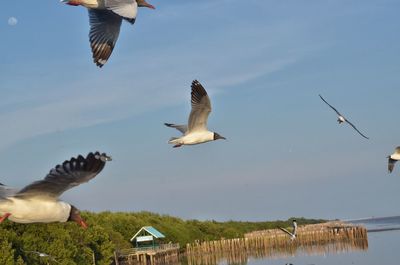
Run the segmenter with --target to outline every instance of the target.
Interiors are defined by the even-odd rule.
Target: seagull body
[[[104,154],[97,153],[89,153],[86,158],[82,156],[65,161],[62,165],[58,165],[50,171],[44,179],[32,183],[21,190],[12,192],[1,186],[0,187],[0,223],[7,219],[17,223],[45,223],[74,221],[86,229],[87,225],[81,217],[78,209],[74,206],[68,203],[59,200],[58,197],[65,191],[88,181],[95,177],[104,168],[106,161],[111,161],[110,157]]]
[[[296,220],[293,220],[292,227],[293,227],[293,231],[291,232],[284,228],[280,227],[278,228],[290,236],[290,240],[292,241],[296,239],[297,235],[297,224]]]
[[[320,95],[318,96],[331,108],[337,113],[338,117],[338,119],[337,120],[339,124],[341,124],[345,122],[347,123],[363,137],[367,139],[369,139],[368,137],[363,134],[347,119],[335,108],[331,105]]]
[[[41,258],[49,258],[53,261],[57,263],[59,263],[54,257],[48,254],[36,251],[27,251],[22,249],[20,249],[26,253],[31,253],[36,255],[40,257]]]
[[[11,213],[8,218],[11,221],[18,223],[34,223],[39,222],[43,223],[60,222],[66,222],[69,218],[71,210],[71,205],[62,201],[46,200],[39,198],[26,199],[14,198],[12,197],[0,204],[0,213]]]
[[[393,170],[396,162],[400,160],[400,146],[399,146],[395,148],[395,152],[391,155],[388,156],[388,170],[390,174]]]
[[[203,86],[196,80],[193,80],[191,87],[191,101],[192,109],[188,121],[188,125],[177,125],[169,123],[165,123],[166,126],[177,129],[179,131],[183,134],[181,137],[173,137],[169,140],[168,144],[174,144],[174,148],[184,145],[194,145],[208,142],[220,139],[227,139],[219,135],[218,133],[209,131],[207,128],[207,123],[208,117],[211,111],[211,103],[207,93]]]
[[[83,6],[87,8],[89,13],[90,27],[89,37],[93,56],[93,59],[97,66],[102,67],[107,61],[111,55],[118,38],[122,21],[122,19],[134,25],[136,19],[138,7],[145,7],[155,9],[155,7],[143,0],[61,0],[61,2],[74,6]]]

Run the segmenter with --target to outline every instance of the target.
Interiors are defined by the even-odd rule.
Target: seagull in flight
[[[338,117],[338,119],[337,120],[339,124],[346,122],[351,126],[363,137],[367,139],[369,139],[368,137],[363,134],[347,119],[335,108],[331,105],[320,95],[318,96],[331,108],[337,113]]]
[[[292,241],[296,239],[297,235],[297,223],[295,219],[294,219],[292,223],[293,230],[294,231],[290,232],[286,229],[281,227],[278,228],[290,236],[290,240]]]
[[[395,152],[387,157],[388,159],[388,170],[390,174],[393,170],[396,162],[400,160],[400,146],[399,146],[395,148]]]
[[[107,161],[112,159],[104,153],[95,152],[95,153],[90,152],[86,157],[80,156],[66,161],[52,169],[43,180],[36,181],[30,184],[19,191],[13,191],[0,185],[0,223],[7,219],[17,223],[45,223],[74,221],[84,228],[88,226],[82,218],[78,209],[74,206],[58,199],[63,192],[81,184],[89,181],[102,171]]]
[[[208,117],[211,111],[211,104],[210,100],[206,91],[199,81],[193,80],[191,87],[191,103],[192,109],[188,121],[188,125],[179,125],[168,123],[163,123],[168,127],[175,128],[183,134],[181,137],[173,137],[169,140],[168,144],[174,144],[174,148],[180,147],[184,145],[194,145],[216,140],[221,139],[227,140],[222,136],[215,132],[212,132],[207,129],[207,123]]]
[[[30,253],[35,254],[41,258],[45,258],[44,257],[48,258],[57,263],[59,263],[54,257],[48,254],[36,251],[28,251],[21,249],[22,251],[26,253]]]
[[[133,25],[136,21],[137,11],[138,7],[146,7],[151,9],[155,9],[155,7],[144,0],[61,0],[61,2],[72,6],[83,6],[88,9],[90,26],[90,30],[89,37],[93,56],[93,60],[100,69],[107,61],[110,57],[119,36],[122,21],[124,20]]]

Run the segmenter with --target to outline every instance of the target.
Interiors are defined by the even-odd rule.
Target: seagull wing
[[[190,132],[197,131],[202,131],[207,130],[207,120],[209,115],[211,111],[211,103],[207,93],[203,86],[196,80],[194,80],[191,86],[192,89],[191,94],[191,103],[192,109],[189,117],[188,124],[188,129]]]
[[[395,154],[400,154],[400,146],[399,146],[395,148]]]
[[[188,130],[188,126],[186,125],[177,125],[168,123],[164,123],[164,125],[166,125],[168,127],[174,128],[181,132],[183,134],[185,134],[187,131]]]
[[[15,189],[14,189],[4,185],[5,184],[0,183],[0,200],[5,200],[9,197],[13,197],[12,196],[19,191]]]
[[[391,172],[393,171],[396,161],[398,161],[391,158],[390,157],[389,155],[388,160],[388,169],[389,173],[393,173]]]
[[[138,5],[136,1],[134,0],[105,0],[104,2],[107,9],[122,17],[124,19],[132,24],[134,24],[136,18]]]
[[[279,227],[280,230],[286,233],[290,236],[292,237],[294,235],[286,229],[281,227]]]
[[[363,137],[367,139],[369,139],[369,138],[360,132],[349,120],[345,119],[346,122],[350,125]]]
[[[340,116],[342,116],[340,112],[326,101],[321,95],[318,96],[330,107]]]
[[[88,9],[90,22],[90,31],[89,36],[93,58],[93,59],[97,66],[102,67],[107,61],[111,55],[118,38],[122,21],[122,17],[108,10]]]
[[[80,155],[76,158],[71,158],[70,160],[66,160],[62,165],[58,165],[50,171],[44,179],[39,181],[34,182],[24,188],[15,195],[17,197],[47,197],[52,199],[56,199],[65,191],[88,181],[95,177],[97,174],[101,172],[105,165],[106,161],[111,160],[107,155],[97,152],[95,153],[89,153],[86,158]]]

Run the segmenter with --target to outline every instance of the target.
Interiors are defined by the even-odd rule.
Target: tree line
[[[83,229],[74,223],[28,224],[19,224],[8,221],[3,222],[0,226],[0,264],[8,265],[33,264],[59,264],[68,265],[93,264],[94,258],[97,265],[107,265],[112,264],[115,250],[134,247],[129,240],[142,226],[152,226],[164,234],[166,243],[170,242],[177,243],[184,248],[187,243],[191,243],[195,241],[214,240],[224,238],[235,238],[242,237],[246,233],[253,231],[275,228],[279,226],[287,227],[291,225],[292,218],[285,221],[247,222],[234,221],[220,222],[213,220],[208,221],[186,220],[175,217],[147,212],[130,213],[120,212],[102,212],[98,213],[82,212],[82,216],[89,225],[89,229]],[[298,224],[320,223],[324,220],[296,218]],[[46,253],[49,257],[41,257],[35,252]]]

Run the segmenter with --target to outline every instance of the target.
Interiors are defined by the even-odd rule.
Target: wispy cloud
[[[238,23],[234,26],[222,26],[210,32],[197,32],[189,38],[180,39],[173,45],[143,47],[140,51],[136,50],[119,51],[112,66],[107,65],[101,70],[93,68],[88,71],[81,68],[68,69],[68,73],[72,78],[60,81],[54,80],[46,80],[46,86],[39,89],[38,93],[22,95],[20,90],[17,98],[9,94],[10,101],[0,114],[0,122],[3,128],[0,132],[0,150],[19,141],[41,135],[66,130],[80,128],[123,119],[150,110],[155,110],[187,101],[190,81],[196,78],[207,83],[210,94],[221,92],[230,88],[239,86],[258,78],[280,71],[302,59],[315,45],[303,41],[304,27],[288,21],[271,25],[259,23],[250,28],[245,24]],[[236,1],[208,1],[199,12],[206,12],[218,5],[225,5]],[[293,49],[293,28],[295,28],[299,45]],[[160,14],[161,18],[167,23],[169,18]],[[174,11],[168,7],[166,13]],[[189,8],[186,4],[179,8]],[[83,59],[90,60],[89,55]],[[50,70],[55,73],[57,69]],[[180,14],[186,14],[183,10]]]

